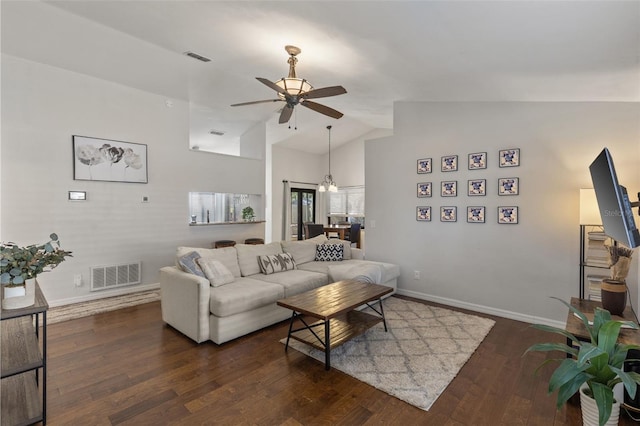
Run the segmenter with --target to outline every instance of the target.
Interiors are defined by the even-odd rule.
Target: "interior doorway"
[[[300,240],[305,239],[304,230],[304,224],[309,223],[315,223],[316,211],[316,189],[311,189],[291,188],[291,233],[292,239]]]

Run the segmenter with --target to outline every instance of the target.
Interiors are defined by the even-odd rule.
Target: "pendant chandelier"
[[[335,183],[331,174],[331,144],[330,146],[331,140],[331,130],[332,126],[328,124],[327,128],[329,132],[329,165],[328,174],[324,176],[323,182],[319,184],[318,189],[319,192],[327,192],[325,191],[334,192],[338,191],[337,185]]]

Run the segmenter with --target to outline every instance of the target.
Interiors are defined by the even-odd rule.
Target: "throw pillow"
[[[342,244],[320,244],[316,246],[316,252],[315,261],[342,261],[344,257],[344,248]]]
[[[343,258],[344,260],[348,260],[352,259],[351,247],[351,243],[349,241],[332,238],[326,241],[326,244],[340,244],[344,247],[343,252]]]
[[[217,287],[223,285],[231,283],[234,281],[234,277],[231,271],[220,261],[213,259],[204,258],[200,257],[196,261],[213,287]]]
[[[281,254],[270,255],[266,255],[258,256],[258,262],[260,269],[263,274],[268,275],[274,273],[281,272],[289,270],[298,269],[292,255],[288,253],[279,253]]]
[[[192,251],[182,256],[178,259],[178,263],[183,270],[183,271],[197,275],[201,277],[205,277],[205,275],[199,266],[196,261],[200,256],[196,251]]]

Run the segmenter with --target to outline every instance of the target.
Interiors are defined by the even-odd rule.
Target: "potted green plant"
[[[250,221],[254,219],[255,215],[254,210],[251,206],[246,206],[248,207],[243,208],[242,213],[243,220],[248,221]]]
[[[590,341],[581,341],[564,329],[539,324],[533,325],[534,328],[558,334],[569,339],[574,344],[558,343],[541,343],[530,346],[525,353],[532,351],[560,351],[570,356],[557,359],[548,359],[539,368],[550,362],[560,362],[549,381],[549,394],[558,390],[557,403],[558,410],[573,395],[579,390],[584,424],[597,424],[603,426],[610,420],[617,425],[621,401],[614,400],[613,388],[621,382],[631,398],[635,397],[637,386],[640,382],[640,374],[623,371],[623,365],[629,349],[640,349],[640,346],[623,344],[618,341],[621,326],[638,329],[638,324],[631,322],[612,320],[610,312],[596,307],[593,321],[589,321],[586,315],[563,300],[558,299],[570,309],[583,323],[590,337]],[[589,423],[589,418],[593,418],[594,422]]]
[[[52,233],[48,242],[39,245],[35,244],[23,247],[11,242],[5,243],[0,243],[0,283],[3,288],[3,294],[2,307],[6,309],[14,309],[32,305],[34,301],[35,278],[41,273],[49,271],[57,266],[67,258],[72,256],[71,252],[61,249],[57,234]]]

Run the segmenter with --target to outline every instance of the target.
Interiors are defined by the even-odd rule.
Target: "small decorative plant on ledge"
[[[633,249],[617,245],[615,246],[608,246],[609,256],[610,256],[611,278],[618,281],[625,281],[628,274],[633,253]]]
[[[23,286],[28,279],[35,278],[41,273],[49,271],[57,266],[66,259],[64,257],[72,257],[72,252],[61,249],[57,234],[52,233],[49,241],[43,244],[20,247],[14,243],[0,243],[0,284],[6,287],[10,287]]]
[[[538,369],[550,362],[560,362],[549,381],[549,394],[558,390],[557,403],[558,410],[574,394],[580,391],[584,425],[590,424],[587,420],[589,403],[593,407],[593,400],[598,413],[594,415],[600,426],[605,425],[611,417],[612,424],[617,424],[621,401],[614,401],[613,387],[621,382],[631,398],[635,398],[637,387],[640,382],[640,373],[622,371],[629,349],[640,349],[640,346],[621,344],[617,342],[622,325],[634,329],[639,329],[637,323],[612,320],[611,315],[608,311],[596,307],[593,321],[590,323],[585,314],[561,299],[557,299],[568,307],[583,323],[590,336],[590,342],[580,341],[570,333],[563,329],[539,324],[533,325],[534,328],[558,334],[571,340],[574,346],[563,343],[541,343],[530,346],[525,353],[532,351],[559,351],[571,356],[555,359],[547,359]]]
[[[243,220],[247,221],[251,221],[254,219],[255,215],[254,210],[251,206],[246,206],[248,207],[243,208],[242,213]]]

